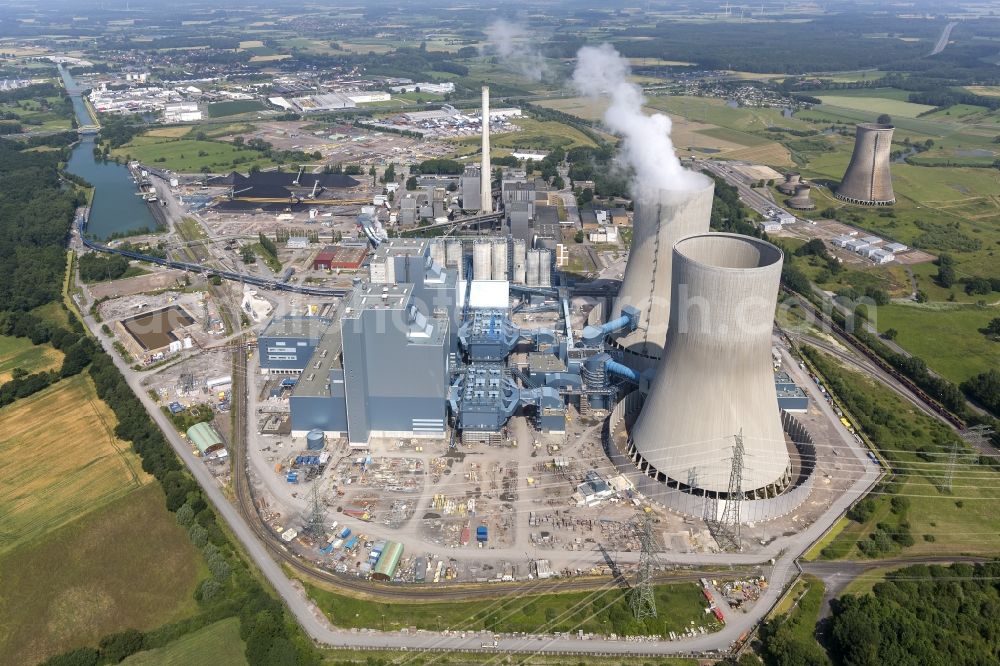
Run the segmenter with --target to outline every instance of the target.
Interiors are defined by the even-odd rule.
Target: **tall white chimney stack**
[[[490,99],[488,86],[482,86],[482,151],[480,187],[481,201],[481,213],[493,213],[490,153],[490,139],[489,135],[490,123]]]

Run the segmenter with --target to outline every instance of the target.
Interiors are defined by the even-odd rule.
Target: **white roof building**
[[[889,263],[895,260],[895,255],[891,252],[879,249],[877,249],[868,254],[869,257],[874,263],[879,265]]]

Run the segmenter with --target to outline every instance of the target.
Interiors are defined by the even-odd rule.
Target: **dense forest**
[[[0,272],[4,277],[0,282],[0,310],[29,310],[59,297],[66,262],[64,246],[70,229],[75,208],[83,201],[74,190],[65,187],[59,176],[58,164],[68,158],[68,146],[74,135],[61,134],[47,138],[47,145],[58,149],[37,152],[26,150],[23,144],[0,139]]]
[[[956,564],[949,566],[915,566],[887,574],[886,582],[875,584],[872,594],[861,596],[848,595],[834,602],[831,632],[831,650],[844,666],[927,666],[936,664],[954,666],[997,666],[1000,641],[1000,561],[980,565]]]

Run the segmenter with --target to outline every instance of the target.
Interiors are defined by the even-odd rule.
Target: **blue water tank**
[[[320,451],[324,449],[325,445],[325,435],[324,431],[317,429],[313,429],[307,433],[307,449],[311,451]]]

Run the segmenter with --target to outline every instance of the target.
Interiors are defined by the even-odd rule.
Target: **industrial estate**
[[[0,34],[2,128],[0,182],[20,214],[44,210],[50,235],[20,233],[13,216],[0,231],[33,250],[0,249],[22,276],[0,291],[12,304],[0,311],[0,477],[0,564],[24,591],[0,597],[0,611],[16,619],[0,644],[13,663],[346,663],[415,661],[572,663],[876,664],[897,653],[931,664],[964,634],[953,617],[924,618],[911,604],[953,594],[950,580],[989,581],[998,547],[988,506],[996,499],[1000,280],[990,245],[1000,239],[996,82],[951,40],[975,38],[983,62],[1000,24],[971,6],[884,14],[861,5],[830,14],[809,4],[598,10],[564,2],[568,24],[544,13],[530,23],[490,8],[488,25],[459,29],[448,13],[474,11],[445,3],[423,18],[398,10],[304,8],[301,16],[261,7],[258,23],[199,2],[171,17],[154,8],[81,7],[67,33],[51,13],[6,9],[20,27]],[[811,56],[794,67],[761,53],[746,60],[724,44],[749,28],[769,37],[790,34],[801,55],[854,18],[885,38],[851,30],[850,64],[830,70]],[[47,472],[30,452],[46,422],[59,437],[92,443]],[[120,545],[122,592],[99,572],[104,531]],[[35,584],[51,550],[87,553],[55,580]],[[995,590],[975,586],[986,636],[996,635]],[[935,635],[935,648],[906,642],[900,619]],[[143,600],[140,569],[162,562]],[[856,644],[881,642],[899,649],[864,656]],[[890,62],[874,67],[862,53],[869,42]]]

